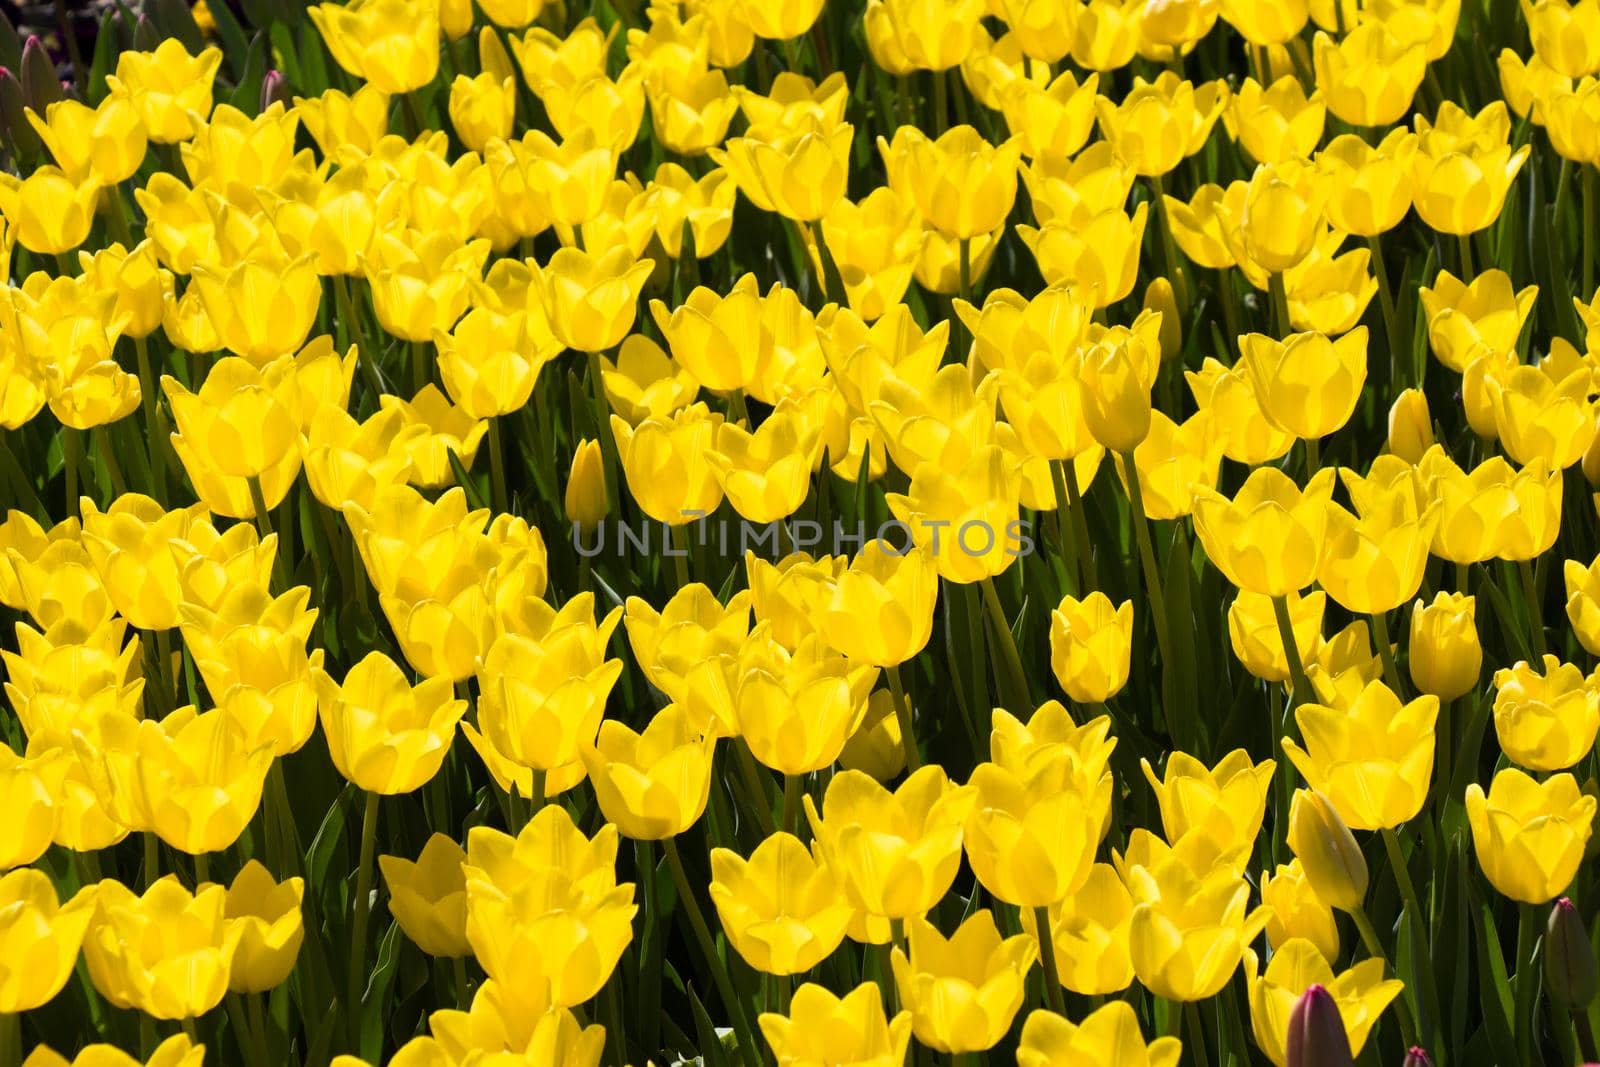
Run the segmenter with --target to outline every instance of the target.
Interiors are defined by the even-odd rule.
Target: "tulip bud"
[[[10,68],[0,66],[0,133],[3,137],[3,144],[19,162],[30,161],[36,157],[41,146],[36,132],[25,117],[25,105],[23,89],[17,77]]]
[[[1167,277],[1158,277],[1149,284],[1144,295],[1144,309],[1158,311],[1162,316],[1159,337],[1162,363],[1178,358],[1182,349],[1182,323],[1173,288]]]
[[[1475,625],[1475,598],[1458,593],[1437,593],[1431,605],[1419,600],[1413,606],[1409,647],[1410,652],[1409,667],[1412,680],[1422,692],[1437,696],[1442,701],[1452,700],[1470,691],[1477,684],[1482,664],[1482,649]]]
[[[1400,392],[1389,414],[1387,451],[1415,466],[1434,441],[1430,412],[1425,394],[1419,389],[1411,388]]]
[[[132,39],[132,50],[142,52],[150,52],[155,50],[163,38],[149,17],[145,14],[140,14],[134,25]]]
[[[20,70],[25,104],[36,112],[42,115],[49,104],[64,99],[54,63],[40,38],[31,34],[23,48]]]
[[[1433,1062],[1427,1051],[1419,1046],[1414,1046],[1409,1049],[1401,1067],[1434,1067]]]
[[[1366,861],[1349,828],[1332,804],[1322,794],[1301,788],[1294,794],[1289,817],[1288,844],[1301,863],[1307,878],[1318,897],[1331,906],[1352,912],[1361,907],[1368,886],[1368,873]]]
[[[597,526],[608,511],[607,491],[599,441],[586,439],[579,442],[573,460],[565,494],[565,512],[569,521],[580,528],[591,529]]]
[[[266,112],[274,102],[282,102],[287,108],[292,103],[285,76],[277,69],[268,70],[262,81],[260,101],[260,112]]]
[[[1312,983],[1297,1001],[1290,1016],[1286,1046],[1286,1067],[1351,1067],[1354,1062],[1347,1034],[1334,998],[1321,983]]]
[[[1549,916],[1543,950],[1546,986],[1552,999],[1567,1011],[1585,1011],[1595,996],[1597,989],[1597,967],[1594,953],[1582,920],[1570,899],[1563,896],[1554,903]]]

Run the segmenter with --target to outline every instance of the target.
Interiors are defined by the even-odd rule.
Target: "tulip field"
[[[0,1067],[930,1067],[1559,1067],[1600,1063],[1600,276],[1600,0],[119,0],[97,3],[7,5],[0,47]]]

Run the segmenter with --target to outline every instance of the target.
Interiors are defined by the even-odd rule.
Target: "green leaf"
[[[380,1061],[383,1049],[384,1023],[392,1004],[389,995],[398,965],[403,938],[398,924],[392,922],[380,941],[377,963],[370,976],[361,1007],[361,1050],[364,1058],[375,1063]]]

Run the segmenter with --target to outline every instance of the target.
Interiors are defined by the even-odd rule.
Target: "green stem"
[[[1373,271],[1377,277],[1380,303],[1389,347],[1391,383],[1402,386],[1408,380],[1403,371],[1402,352],[1404,346],[1399,333],[1395,302],[1379,236],[1373,235],[1367,239],[1371,254]]]
[[[204,852],[198,852],[193,855],[196,887],[210,881],[209,856]]]
[[[1205,1039],[1205,1033],[1198,1004],[1190,1000],[1183,1005],[1184,1013],[1187,1018],[1190,1037],[1188,1047],[1192,1049],[1198,1067],[1210,1067],[1209,1051]]]
[[[1174,295],[1180,316],[1186,314],[1190,303],[1190,296],[1186,275],[1179,257],[1173,232],[1165,201],[1164,177],[1157,175],[1151,177],[1154,204],[1163,252],[1163,259],[1169,279],[1174,289]]]
[[[943,134],[946,129],[948,105],[947,98],[947,88],[941,71],[931,71],[930,75],[933,82],[933,134],[935,138]]]
[[[225,1007],[231,1025],[235,1033],[237,1043],[246,1062],[253,1067],[265,1067],[263,1046],[259,1033],[255,1032],[247,1020],[241,994],[230,992],[225,999]],[[7,1062],[0,1058],[0,1063]]]
[[[9,1012],[0,1012],[0,1067],[17,1067],[22,1061],[20,1022],[20,1015]]]
[[[1578,1044],[1585,1063],[1600,1062],[1600,1044],[1596,1040],[1596,1036],[1586,1010],[1574,1009],[1572,1014],[1578,1040]]]
[[[592,351],[588,356],[588,375],[594,407],[594,414],[597,431],[596,436],[601,448],[607,500],[608,514],[619,515],[618,455],[609,420],[611,411],[604,387],[600,354]],[[761,49],[758,42],[757,53]]]
[[[690,575],[688,565],[689,544],[687,531],[683,525],[670,526],[670,535],[674,548],[672,555],[677,583],[679,589],[686,588],[690,583]]]
[[[1393,971],[1376,931],[1364,909],[1358,906],[1349,913],[1356,925],[1362,941],[1370,957],[1384,961],[1387,970]],[[1416,1027],[1408,1001],[1402,996],[1396,998],[1393,1002],[1404,1045],[1408,1048],[1417,1045]]]
[[[678,892],[679,900],[684,906],[692,931],[726,1008],[733,1018],[742,1057],[751,1065],[761,1063],[760,1047],[754,1038],[754,1029],[749,1023],[744,1002],[737,997],[725,962],[718,953],[704,916],[685,871],[674,838],[669,837],[662,842]]]
[[[1173,662],[1171,655],[1172,639],[1166,607],[1164,585],[1155,552],[1142,497],[1142,489],[1134,453],[1130,450],[1122,455],[1122,463],[1127,487],[1133,526],[1146,585],[1147,595],[1155,620],[1156,638],[1163,671]],[[1164,717],[1170,738],[1176,739],[1174,709],[1164,700]]]
[[[1047,906],[1039,906],[1034,909],[1037,940],[1045,979],[1047,1001],[1051,1010],[1065,1017],[1066,1012],[1063,988],[1060,981],[1053,939],[1053,931]]]
[[[1269,292],[1273,311],[1275,331],[1279,340],[1286,339],[1292,332],[1291,320],[1286,291],[1285,281],[1282,273],[1275,272],[1269,275]]]
[[[1030,689],[1012,631],[1007,621],[992,577],[986,575],[980,584],[985,607],[992,627],[996,632],[995,640],[1000,649],[1012,691],[1012,699],[1018,702],[1015,710],[1020,714],[1026,714],[1032,710]]]
[[[1290,673],[1292,688],[1289,710],[1302,703],[1311,701],[1313,696],[1294,633],[1287,596],[1272,596],[1274,612]]]
[[[972,299],[971,254],[971,239],[966,237],[959,238],[958,282],[959,294],[962,299],[970,303]]]
[[[246,997],[251,1025],[264,1067],[271,1061],[267,1051],[269,1033],[263,995],[259,993],[251,993]]]
[[[794,834],[796,830],[801,806],[800,798],[803,791],[801,776],[793,774],[786,774],[784,779],[783,802],[783,817],[782,828],[786,833]]]
[[[157,499],[164,502],[166,498],[166,462],[164,451],[167,446],[165,435],[158,432],[157,408],[159,393],[159,383],[155,377],[150,358],[147,338],[139,337],[134,339],[142,402],[148,437],[149,466],[155,485]]]
[[[737,737],[732,743],[737,754],[736,758],[745,781],[746,788],[750,791],[755,810],[755,816],[764,836],[770,836],[776,829],[771,813],[770,778],[764,775],[747,742]]]
[[[357,362],[364,381],[373,395],[374,404],[385,392],[377,367],[378,347],[368,338],[364,320],[357,314],[346,275],[333,275],[336,305],[340,316],[345,322],[348,336],[357,339],[358,350]]]
[[[159,879],[159,839],[153,831],[145,831],[142,835],[143,857],[143,886],[147,889]]]
[[[361,999],[365,975],[366,944],[379,803],[379,794],[368,792],[365,796],[357,877],[350,956],[347,962],[348,970],[346,1009],[349,1013],[351,1045],[359,1050],[361,1030]]]
[[[1534,1058],[1534,1030],[1536,1023],[1536,1007],[1540,976],[1535,965],[1540,939],[1539,935],[1540,917],[1535,906],[1519,903],[1519,922],[1517,944],[1517,968],[1514,980],[1515,990],[1515,1014],[1513,1025],[1517,1039],[1519,1062],[1530,1067],[1540,1067]]]
[[[1063,468],[1062,473],[1065,482],[1068,502],[1074,527],[1074,538],[1079,551],[1078,560],[1083,572],[1085,593],[1099,588],[1099,584],[1092,540],[1090,538],[1082,498],[1077,479],[1075,466],[1068,462]]]
[[[466,1010],[470,1009],[471,998],[465,961],[465,957],[457,956],[452,958],[452,969],[456,993],[458,1010]]]
[[[1458,239],[1459,263],[1462,274],[1462,281],[1470,284],[1474,275],[1473,260],[1471,248],[1471,234],[1459,234]]]
[[[905,756],[907,771],[913,773],[921,767],[921,761],[914,726],[912,710],[903,687],[898,665],[890,665],[886,671],[895,708],[896,718],[900,728],[902,746]]]
[[[1417,1000],[1424,1034],[1432,1034],[1429,1021],[1436,1018],[1434,1007],[1437,995],[1434,990],[1433,967],[1430,950],[1425,936],[1426,918],[1396,831],[1392,828],[1383,828],[1380,832],[1401,897],[1404,910],[1410,914],[1408,930],[1411,939],[1413,976],[1415,983],[1408,982],[1402,998],[1410,992]]]
[[[1546,650],[1542,613],[1536,588],[1533,568],[1528,560],[1519,560],[1516,565],[1519,574],[1528,615],[1530,644],[1536,658],[1542,660]]]
[[[72,427],[64,427],[62,435],[63,463],[66,492],[66,513],[69,517],[80,515],[80,479],[84,462],[83,452],[82,431]]]
[[[1386,612],[1379,611],[1371,615],[1374,639],[1377,645],[1384,672],[1386,683],[1395,695],[1403,701],[1405,699],[1387,623]]]
[[[509,509],[502,440],[499,418],[490,417],[488,433],[490,449],[491,485],[492,502],[494,510],[497,514],[505,514]]]
[[[1066,591],[1069,595],[1078,596],[1083,588],[1079,567],[1079,550],[1074,532],[1064,469],[1071,464],[1072,460],[1057,460],[1050,463],[1057,507],[1057,518],[1067,579]]]

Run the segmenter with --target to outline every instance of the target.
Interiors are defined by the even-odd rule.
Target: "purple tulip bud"
[[[1418,1046],[1413,1046],[1409,1050],[1401,1067],[1434,1067],[1433,1062],[1426,1050]]]
[[[1548,918],[1543,950],[1546,987],[1552,999],[1560,1006],[1570,1011],[1585,1011],[1595,996],[1600,983],[1595,956],[1583,920],[1569,898],[1563,896],[1555,902]]]
[[[289,102],[289,95],[287,82],[282,72],[276,69],[271,69],[265,75],[262,82],[260,102],[260,111],[265,112],[275,103],[283,103],[286,107]]]
[[[62,87],[54,63],[41,39],[36,35],[30,35],[23,47],[21,70],[21,81],[26,105],[42,116],[47,106],[63,98]]]
[[[1286,1052],[1286,1067],[1353,1067],[1353,1058],[1346,1031],[1335,1000],[1322,984],[1311,984],[1297,1001],[1290,1015]]]

